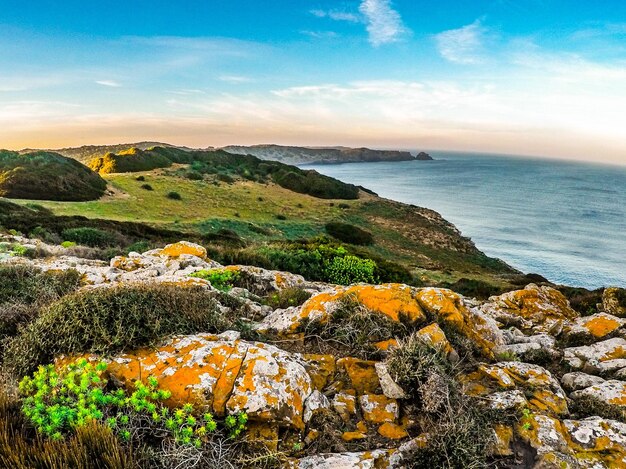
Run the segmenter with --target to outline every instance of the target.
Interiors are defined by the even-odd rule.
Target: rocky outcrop
[[[166,404],[174,407],[188,402],[219,417],[245,412],[249,416],[249,438],[265,442],[272,451],[289,453],[285,468],[351,467],[393,468],[410,467],[413,456],[427,449],[435,436],[422,428],[426,417],[426,395],[409,388],[395,374],[388,356],[415,339],[440,352],[437,359],[447,361],[452,378],[465,397],[486,411],[518,416],[484,428],[485,434],[494,434],[490,454],[508,461],[523,456],[517,467],[617,468],[626,466],[626,423],[621,422],[626,414],[626,351],[625,320],[609,301],[603,312],[581,317],[557,290],[533,285],[480,302],[441,288],[419,288],[398,284],[340,286],[308,281],[298,275],[246,266],[222,266],[208,258],[204,247],[182,241],[156,250],[113,258],[110,263],[67,257],[62,248],[49,247],[53,256],[47,259],[9,259],[4,261],[34,265],[46,270],[71,268],[83,273],[84,288],[104,288],[122,283],[170,282],[183,287],[194,285],[213,290],[209,281],[189,276],[201,270],[224,269],[237,273],[238,283],[222,294],[235,297],[256,314],[246,315],[245,339],[236,330],[215,334],[200,333],[169,338],[149,349],[129,350],[112,357],[91,357],[109,361],[109,380],[123,387],[156,376],[159,386],[172,392]],[[347,302],[386,323],[400,326],[395,337],[383,341],[371,339],[377,355],[370,359],[322,349],[310,350],[301,327],[312,320],[323,324],[333,320],[333,313]],[[303,305],[278,310],[262,303],[262,296],[293,287],[303,288],[313,294]],[[335,438],[334,454],[321,450],[316,454],[294,451],[293,447],[313,448]],[[439,406],[449,388],[435,386],[428,398]],[[471,348],[473,362],[462,360]],[[437,372],[428,377],[437,385]],[[229,314],[238,314],[237,308],[229,308]]]

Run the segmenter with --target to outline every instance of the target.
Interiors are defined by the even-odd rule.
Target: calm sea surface
[[[439,152],[433,151],[434,161],[393,162],[306,166],[327,175],[369,188],[384,197],[429,208],[437,211],[454,224],[467,236],[471,237],[479,249],[491,256],[497,257],[525,272],[539,273],[554,282],[590,288],[612,285],[626,287],[626,167],[594,165],[580,163],[475,154]]]

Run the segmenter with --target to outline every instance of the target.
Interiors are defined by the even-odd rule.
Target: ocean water
[[[433,209],[453,223],[486,254],[502,259],[523,272],[540,274],[553,282],[589,288],[608,286],[626,287],[626,167],[478,154],[441,152],[433,151],[434,161],[389,162],[307,166],[332,177],[369,188],[384,197]]]

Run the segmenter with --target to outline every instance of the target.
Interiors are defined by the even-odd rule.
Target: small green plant
[[[171,192],[168,192],[167,197],[168,198],[172,200],[182,200],[182,196],[177,192],[173,191],[169,191]]]
[[[240,276],[239,272],[226,269],[212,269],[210,270],[201,270],[190,275],[191,277],[204,279],[209,281],[214,288],[226,292],[230,291],[232,288],[234,283],[238,280]]]
[[[294,306],[300,306],[311,297],[312,294],[301,288],[295,287],[289,287],[291,288],[286,288],[270,295],[265,300],[268,305],[275,309],[281,308],[282,309]]]
[[[58,440],[84,426],[96,422],[106,424],[124,441],[130,440],[139,421],[143,427],[151,427],[154,434],[164,434],[173,438],[178,445],[200,448],[210,434],[217,431],[218,425],[211,413],[205,413],[200,417],[195,417],[193,405],[189,403],[171,410],[161,403],[171,397],[171,392],[158,388],[158,381],[154,376],[147,377],[147,384],[136,380],[134,392],[130,393],[123,389],[112,389],[105,377],[107,366],[105,362],[93,364],[83,358],[57,369],[52,365],[42,366],[30,377],[25,377],[20,381],[19,390],[23,398],[22,412],[41,434],[54,440]],[[237,438],[245,428],[248,418],[246,413],[226,416],[224,427],[230,438]]]
[[[153,191],[154,190],[152,186],[149,184],[142,184],[140,187],[145,190],[149,191]]]
[[[11,252],[13,256],[25,256],[28,254],[29,250],[28,248],[19,244],[13,244],[11,248]]]
[[[521,419],[519,420],[523,421],[521,428],[526,431],[530,431],[532,428],[531,420],[533,416],[532,412],[529,408],[525,407],[522,411]]]
[[[77,245],[77,243],[72,241],[63,241],[61,244],[62,247],[65,248],[69,248],[73,247]]]
[[[501,361],[510,362],[520,361],[520,359],[514,352],[510,351],[502,351],[504,352],[497,353],[495,357],[497,361]]]

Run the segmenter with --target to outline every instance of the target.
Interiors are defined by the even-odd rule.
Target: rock
[[[535,468],[550,468],[554,467],[573,468],[579,467],[568,445],[568,442],[563,427],[560,421],[556,419],[545,415],[535,414],[531,414],[521,420],[516,429],[516,432],[521,439],[537,451],[536,463]]]
[[[311,378],[314,388],[321,391],[333,380],[336,372],[336,362],[335,357],[331,355],[315,354],[304,354],[303,358],[305,361],[305,367]]]
[[[375,367],[376,362],[368,360],[364,360],[352,357],[340,358],[336,363],[338,372],[344,372],[348,379],[347,386],[357,391],[357,394],[374,393],[380,388],[380,384],[377,372]]]
[[[573,392],[571,395],[572,399],[592,398],[619,412],[623,412],[626,411],[626,382],[615,380],[610,380],[597,384],[593,385],[581,390]]]
[[[513,455],[513,452],[511,446],[514,436],[513,428],[507,425],[499,424],[494,426],[494,432],[495,440],[492,446],[491,450],[491,454],[495,456],[509,456]]]
[[[582,369],[585,363],[591,361],[596,360],[600,362],[616,359],[626,358],[626,340],[622,338],[613,338],[587,346],[573,347],[564,349],[564,359],[567,364],[574,369]]]
[[[562,376],[561,383],[566,390],[570,392],[580,390],[594,385],[601,384],[605,379],[596,376],[590,375],[580,372],[572,372],[566,374]]]
[[[353,394],[347,393],[336,393],[332,401],[332,406],[336,413],[346,422],[351,421],[352,416],[356,415],[356,398]]]
[[[589,316],[577,318],[574,323],[566,332],[567,337],[574,337],[589,340],[595,340],[602,339],[612,334],[626,324],[626,320],[606,313],[599,313]]]
[[[365,469],[389,468],[396,467],[389,464],[389,458],[392,452],[388,450],[381,449],[371,451],[322,454],[307,457],[297,460],[291,460],[285,466],[286,469]]]
[[[620,318],[626,318],[626,288],[609,287],[604,290],[602,297],[602,305],[604,312]]]
[[[258,326],[258,330],[274,330],[280,332],[294,332],[298,330],[305,320],[311,321],[318,320],[323,322],[328,320],[334,311],[340,304],[341,300],[347,297],[352,297],[361,305],[373,312],[381,314],[392,320],[413,324],[425,321],[426,317],[413,295],[414,289],[408,286],[399,284],[385,284],[381,285],[356,285],[348,287],[337,287],[332,290],[315,295],[306,302],[299,308],[290,308],[286,310],[278,310],[267,316],[263,322]]]
[[[382,436],[388,439],[397,440],[402,439],[408,437],[406,429],[399,425],[389,422],[385,422],[378,428],[377,432]]]
[[[303,417],[304,423],[308,423],[316,411],[323,409],[329,409],[331,405],[330,402],[326,396],[317,390],[314,390],[309,396],[305,402]]]
[[[391,399],[402,399],[406,398],[406,393],[393,379],[389,373],[386,364],[382,362],[377,362],[375,365],[375,369],[378,376],[380,385],[385,396]]]
[[[365,394],[359,397],[359,403],[365,420],[370,423],[379,424],[389,422],[394,423],[399,417],[399,407],[396,400],[388,398],[383,395]]]
[[[167,404],[177,406],[190,401],[200,407],[212,409],[215,414],[220,416],[246,411],[251,422],[257,421],[274,423],[299,429],[304,427],[303,419],[304,403],[313,391],[312,383],[300,355],[287,352],[268,344],[238,340],[236,334],[227,333],[217,336],[206,334],[176,337],[157,349],[141,350],[113,358],[109,368],[110,374],[118,381],[129,385],[138,379],[146,380],[151,374],[159,380],[159,386],[172,392]]]
[[[502,295],[489,298],[488,302],[482,305],[481,309],[484,313],[507,326],[514,326],[527,333],[535,334],[540,333],[547,333],[557,336],[566,324],[580,315],[570,307],[568,300],[557,290],[551,287],[529,284],[525,289],[509,292]]]
[[[475,372],[460,377],[465,393],[474,396],[482,396],[491,399],[494,392],[521,389],[525,391],[528,402],[530,408],[550,415],[559,416],[568,414],[566,396],[556,379],[552,376],[550,372],[539,366],[520,362],[502,362],[491,365],[479,364]],[[496,395],[496,398],[501,398],[501,395]]]
[[[158,255],[167,257],[172,258],[177,258],[183,255],[189,255],[205,259],[207,255],[207,252],[205,248],[199,245],[185,241],[181,241],[177,243],[171,244],[166,246],[162,249],[158,251]]]
[[[520,409],[527,406],[528,402],[522,391],[516,389],[516,390],[497,392],[488,395],[489,405],[492,409],[503,410],[507,410]]]
[[[448,340],[444,332],[436,322],[423,328],[416,332],[416,336],[425,343],[430,346],[445,353],[449,360],[456,363],[459,359],[458,353],[454,349]]]
[[[486,356],[493,356],[493,349],[500,345],[504,345],[504,337],[494,320],[488,317],[476,308],[468,308],[465,303],[463,297],[447,289],[431,288],[425,288],[418,291],[416,297],[421,307],[428,313],[442,320],[476,343]]]
[[[526,335],[518,329],[514,327],[502,332],[507,345],[530,343],[535,343],[546,349],[554,349],[556,345],[556,339],[551,335],[544,333],[533,335]]]
[[[570,447],[576,456],[577,460],[582,467],[594,468],[599,467],[615,468],[626,467],[626,424],[616,421],[603,419],[599,417],[592,417],[582,420],[563,420],[563,427],[568,437]]]

